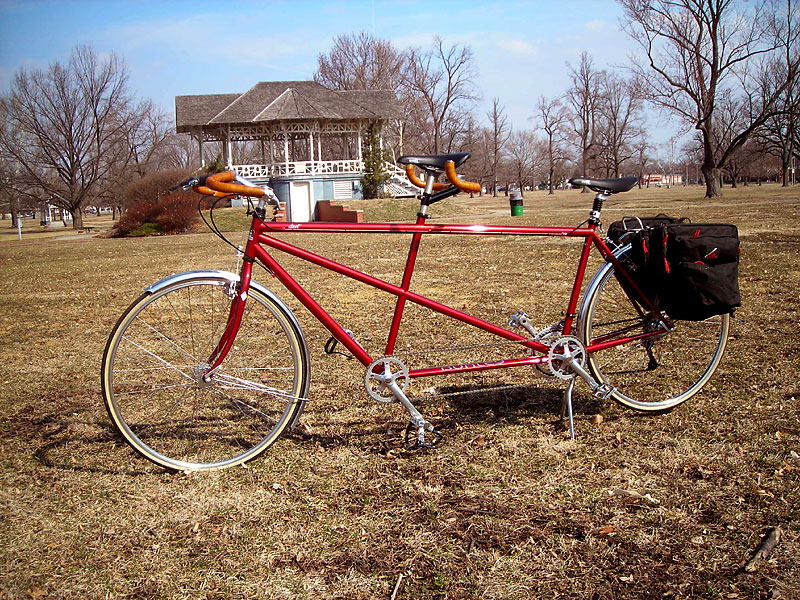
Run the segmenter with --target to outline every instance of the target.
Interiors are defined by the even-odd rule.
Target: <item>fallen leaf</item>
[[[597,534],[603,536],[610,535],[613,533],[615,533],[620,530],[617,526],[613,525],[608,525],[598,530]]]
[[[596,425],[602,423],[604,419],[604,418],[602,414],[597,414],[592,417],[592,423]]]
[[[27,595],[35,600],[43,596],[47,595],[46,593],[35,585],[33,585],[26,591]]]

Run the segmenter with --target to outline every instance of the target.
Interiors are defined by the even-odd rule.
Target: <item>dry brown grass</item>
[[[166,473],[137,457],[114,435],[103,407],[98,380],[103,344],[118,315],[146,284],[174,272],[199,268],[234,268],[229,250],[208,234],[133,240],[88,238],[0,243],[0,411],[0,500],[2,504],[0,598],[375,598],[405,598],[775,598],[800,598],[800,450],[798,284],[800,277],[799,192],[768,186],[727,191],[724,200],[704,202],[698,189],[633,191],[607,204],[605,223],[626,214],[664,212],[739,225],[743,247],[741,278],[743,301],[724,362],[705,392],[671,413],[653,418],[591,399],[579,385],[576,444],[554,421],[564,387],[524,370],[414,383],[417,398],[429,384],[442,390],[510,382],[527,384],[512,391],[422,399],[422,411],[444,431],[448,441],[434,452],[407,453],[400,444],[405,418],[398,405],[378,406],[366,397],[362,387],[363,367],[341,355],[324,356],[325,334],[305,312],[298,310],[312,353],[312,390],[302,426],[246,468],[192,475]],[[425,239],[414,285],[447,302],[501,322],[517,309],[539,314],[537,327],[557,319],[576,253],[575,243],[560,241],[442,237]],[[368,350],[378,353],[391,313],[391,298],[287,260],[310,288]],[[399,280],[407,237],[318,236],[301,238],[307,246],[394,281]],[[512,222],[569,225],[583,221],[591,194],[526,194],[525,216]],[[402,348],[447,346],[462,330],[413,308]],[[511,222],[505,200],[456,198],[434,208],[434,214]],[[780,525],[786,534],[767,562],[752,574],[741,570],[769,528]],[[360,202],[368,217],[408,218],[416,211],[414,203]],[[619,489],[648,494],[656,501],[609,493]],[[429,332],[422,341],[410,333],[424,326]],[[262,271],[257,278],[271,286],[271,278]]]

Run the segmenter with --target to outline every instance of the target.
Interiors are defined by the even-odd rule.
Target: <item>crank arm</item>
[[[583,379],[589,386],[596,397],[603,400],[608,399],[617,389],[606,384],[597,382],[588,371],[586,371],[572,356],[565,359],[571,370]]]

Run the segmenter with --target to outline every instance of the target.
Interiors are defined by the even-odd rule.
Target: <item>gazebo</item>
[[[229,167],[257,183],[270,185],[288,208],[288,218],[293,221],[310,221],[314,219],[317,202],[321,200],[345,200],[362,197],[360,180],[364,172],[362,146],[371,126],[384,146],[382,133],[387,123],[401,124],[402,112],[400,103],[393,91],[334,91],[312,81],[287,81],[283,82],[260,82],[244,93],[176,96],[176,132],[189,134],[198,142],[201,164],[205,164],[207,145],[212,142],[221,145],[223,162]],[[389,184],[390,191],[397,195],[413,195],[411,189],[400,190],[396,184]],[[403,174],[392,163],[385,163],[391,173]]]

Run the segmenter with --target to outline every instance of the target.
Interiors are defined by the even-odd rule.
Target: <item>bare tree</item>
[[[731,144],[733,139],[743,126],[745,108],[740,99],[733,94],[729,90],[725,90],[720,96],[717,105],[717,118],[714,124],[715,128],[713,142],[717,147],[715,152],[719,152],[722,148]],[[737,183],[744,167],[743,157],[746,153],[747,141],[732,152],[727,162],[721,170],[728,173],[733,188],[737,188]],[[722,185],[722,179],[719,184]]]
[[[164,169],[191,169],[199,163],[199,153],[196,141],[188,134],[174,134],[171,138],[160,163]]]
[[[625,16],[625,28],[646,56],[645,64],[649,65],[649,99],[690,123],[701,133],[703,145],[703,169],[707,197],[720,196],[719,173],[739,147],[773,114],[779,111],[776,102],[785,89],[796,80],[800,58],[796,50],[796,36],[785,24],[794,22],[792,0],[787,0],[783,6],[778,0],[763,1],[754,6],[735,0],[620,0]],[[725,90],[736,90],[747,110],[745,122],[728,144],[719,145],[715,152],[714,134],[718,99]],[[778,69],[777,85],[768,91],[760,82],[768,69]],[[784,45],[790,57],[787,65],[775,59]],[[634,71],[645,77],[647,68],[636,62]],[[788,17],[785,23],[780,16],[788,7]]]
[[[598,111],[598,101],[600,96],[599,81],[603,72],[599,72],[594,69],[592,58],[584,51],[581,55],[580,63],[577,70],[567,63],[570,73],[572,85],[566,96],[570,110],[572,126],[580,159],[580,173],[585,176],[589,174],[589,163],[596,141],[595,137]],[[581,192],[587,192],[588,188],[583,187]]]
[[[641,189],[645,174],[646,169],[651,160],[650,155],[652,147],[647,138],[644,131],[641,131],[639,136],[636,137],[632,144],[633,152],[633,160],[636,170],[639,182],[637,186]]]
[[[494,98],[491,109],[487,115],[490,127],[491,161],[493,182],[492,186],[493,192],[493,196],[497,197],[498,170],[509,135],[509,128],[506,116],[498,98]]]
[[[800,157],[800,81],[796,78],[779,96],[776,102],[777,111],[767,118],[758,132],[759,147],[780,160],[782,185],[786,187],[790,183],[789,172],[792,157]],[[798,5],[791,0],[787,0],[785,35],[780,62],[785,63],[787,70],[791,66],[794,56],[798,51],[797,45],[798,27]],[[769,89],[781,84],[780,69],[767,74],[763,85]]]
[[[605,73],[601,79],[598,103],[601,123],[599,134],[601,149],[600,153],[605,163],[607,176],[619,177],[624,163],[634,158],[636,152],[632,144],[642,128],[642,104],[639,88],[635,82],[624,80],[612,73]]]
[[[121,158],[111,166],[103,179],[98,182],[95,194],[100,205],[112,208],[112,218],[117,218],[117,211],[122,212],[123,208],[120,191],[136,178],[142,178],[153,172],[172,168],[177,155],[177,139],[179,134],[174,133],[169,117],[149,100],[143,100],[128,115],[127,126],[117,143],[124,147],[117,152]]]
[[[154,170],[163,170],[169,168],[173,159],[172,155],[178,134],[174,133],[170,117],[157,107],[149,100],[144,100],[137,106],[130,119],[130,126],[127,132],[126,142],[130,150],[130,159],[131,167],[139,177],[143,177]]]
[[[508,154],[510,170],[520,189],[521,194],[524,196],[524,190],[527,185],[531,186],[535,185],[535,170],[539,163],[540,156],[536,150],[536,138],[533,132],[529,131],[515,131],[510,136],[508,142]]]
[[[763,151],[772,155],[780,160],[782,186],[787,187],[790,182],[790,169],[792,157],[797,157],[800,149],[800,103],[800,94],[796,88],[788,92],[780,101],[785,111],[781,114],[776,114],[767,119],[757,135],[758,141]]]
[[[318,66],[314,76],[315,81],[331,89],[340,90],[396,90],[400,82],[400,70],[402,62],[402,53],[395,49],[389,41],[379,39],[363,31],[358,33],[342,34],[334,38],[333,45],[328,53],[318,55]]]
[[[442,39],[436,36],[432,50],[425,51],[414,48],[409,50],[402,75],[402,96],[410,110],[407,115],[424,146],[418,150],[433,153],[451,150],[459,135],[463,134],[468,124],[471,106],[478,98],[473,82],[476,72],[471,47],[455,44],[446,48]]]
[[[121,161],[127,161],[128,150],[122,141],[130,125],[130,97],[127,87],[127,73],[124,63],[113,54],[102,60],[91,47],[81,46],[74,50],[67,64],[54,63],[46,71],[21,69],[14,78],[10,95],[4,100],[12,126],[0,136],[0,148],[20,166],[20,176],[31,189],[36,189],[51,203],[72,214],[74,228],[82,228],[82,209],[91,197],[98,192],[98,186]]]
[[[545,133],[545,141],[547,145],[546,156],[548,167],[548,182],[549,194],[553,194],[556,171],[564,161],[564,151],[563,146],[565,139],[565,130],[568,116],[564,106],[559,99],[547,100],[543,95],[538,102],[538,118],[541,123],[540,127]]]

